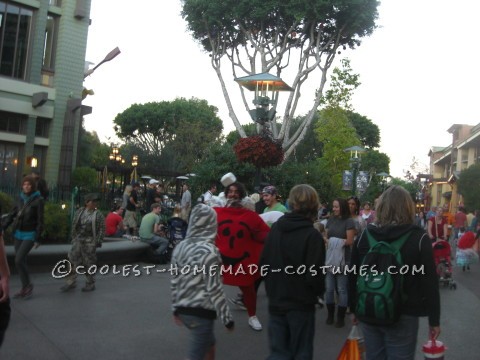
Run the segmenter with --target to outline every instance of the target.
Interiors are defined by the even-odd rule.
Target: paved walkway
[[[59,288],[64,282],[60,279],[54,279],[49,272],[33,273],[34,295],[30,300],[12,300],[12,318],[0,356],[2,360],[15,360],[116,359],[161,359],[170,360],[183,359],[187,335],[186,329],[173,325],[170,306],[170,278],[168,265],[156,266],[148,276],[145,263],[136,263],[131,266],[116,267],[120,274],[113,274],[113,267],[109,274],[97,276],[97,291],[83,294],[78,288],[70,293],[60,293]],[[445,358],[452,360],[477,359],[480,349],[478,344],[480,304],[479,294],[470,289],[472,282],[478,284],[480,277],[480,266],[474,264],[471,271],[466,273],[455,270],[455,276],[458,283],[457,290],[442,289],[442,339],[449,348]],[[262,285],[258,300],[258,315],[265,328],[262,332],[255,332],[248,327],[246,312],[234,309],[236,328],[232,333],[226,332],[217,320],[217,359],[226,360],[265,359],[268,353],[267,326],[267,303]],[[348,327],[339,330],[325,324],[325,310],[318,310],[316,316],[315,359],[335,360],[349,331]],[[421,319],[418,348],[427,339],[426,319]],[[18,276],[13,274],[11,284],[12,293],[20,287]],[[237,289],[226,287],[227,295],[234,296]],[[135,274],[135,264],[141,275]],[[423,359],[419,350],[417,360]],[[129,277],[121,271],[131,272]]]

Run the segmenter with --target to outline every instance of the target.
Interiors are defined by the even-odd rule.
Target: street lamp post
[[[268,73],[261,73],[234,79],[239,85],[244,87],[251,91],[254,91],[254,97],[253,104],[255,105],[255,109],[249,110],[250,115],[253,121],[263,126],[266,123],[274,119],[276,112],[276,108],[278,100],[279,91],[292,91],[294,90],[280,78]]]
[[[137,180],[137,173],[138,159],[138,155],[133,155],[132,158],[132,162],[131,164],[133,168],[131,179],[132,181],[136,182]]]
[[[260,134],[264,134],[266,124],[275,118],[277,104],[280,91],[292,91],[294,90],[280,78],[268,73],[260,73],[234,79],[239,85],[244,87],[249,90],[254,92],[253,104],[256,105],[254,109],[249,110],[249,113],[253,121],[260,125],[259,132]],[[259,187],[261,180],[261,166],[256,166],[255,187]]]
[[[385,190],[386,185],[387,181],[387,177],[388,178],[391,176],[387,173],[385,172],[381,172],[376,175],[379,177],[380,177],[382,192],[382,194]]]
[[[352,170],[352,195],[356,195],[357,189],[357,179],[361,163],[361,154],[365,152],[366,151],[365,149],[358,146],[354,146],[343,150],[346,152],[350,152],[350,167]]]

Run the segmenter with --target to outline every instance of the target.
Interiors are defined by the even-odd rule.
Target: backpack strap
[[[389,243],[382,241],[378,241],[372,236],[368,230],[369,229],[365,229],[370,248],[371,248],[376,245],[374,244],[381,243],[385,243],[387,244],[397,251],[399,251],[403,246],[410,236],[411,232],[411,231],[408,232],[403,235],[397,239]]]

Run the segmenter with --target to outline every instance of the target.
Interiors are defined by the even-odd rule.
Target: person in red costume
[[[265,239],[270,229],[257,213],[243,207],[242,200],[246,195],[245,186],[232,178],[234,182],[227,182],[225,192],[228,204],[224,207],[218,207],[214,208],[217,213],[218,233],[216,244],[221,255],[224,268],[223,279],[224,284],[239,287],[243,295],[243,301],[247,310],[249,318],[248,323],[251,328],[257,331],[262,330],[262,326],[256,315],[256,302],[257,296],[255,288],[255,282],[260,276],[260,271],[255,268],[258,264],[260,255],[263,249]]]

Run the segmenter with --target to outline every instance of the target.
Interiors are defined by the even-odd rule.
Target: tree
[[[189,171],[193,165],[202,155],[209,144],[219,138],[223,129],[222,121],[217,116],[218,109],[208,104],[206,100],[178,98],[171,102],[166,101],[132,105],[122,113],[117,115],[114,121],[116,134],[120,138],[142,150],[142,154],[147,158],[141,161],[145,163],[154,162],[159,163],[163,157],[162,162],[170,164],[178,171]]]
[[[462,171],[458,180],[457,185],[458,193],[462,195],[464,199],[464,204],[466,208],[470,210],[475,209],[480,209],[480,193],[478,190],[480,187],[480,164],[475,164]]]
[[[245,75],[267,72],[271,72],[280,77],[283,71],[290,65],[297,68],[293,81],[289,83],[294,90],[289,95],[281,121],[281,130],[276,129],[276,123],[269,123],[274,128],[270,130],[282,144],[287,159],[307,133],[322,98],[328,71],[340,49],[354,48],[360,44],[362,38],[371,34],[376,26],[378,0],[373,0],[183,0],[182,16],[186,21],[194,39],[198,41],[211,57],[211,64],[219,80],[230,116],[240,136],[247,137],[235,113],[224,79],[221,66],[223,60],[229,62],[234,78]],[[309,77],[315,79],[317,89],[309,112],[297,129],[293,131],[292,124],[300,98],[302,86]],[[243,87],[240,88],[243,104],[248,108]],[[277,105],[275,98],[273,106]]]
[[[352,111],[347,111],[347,116],[351,124],[355,129],[358,136],[360,140],[362,147],[372,149],[380,147],[380,132],[378,126],[365,116],[364,116]]]

